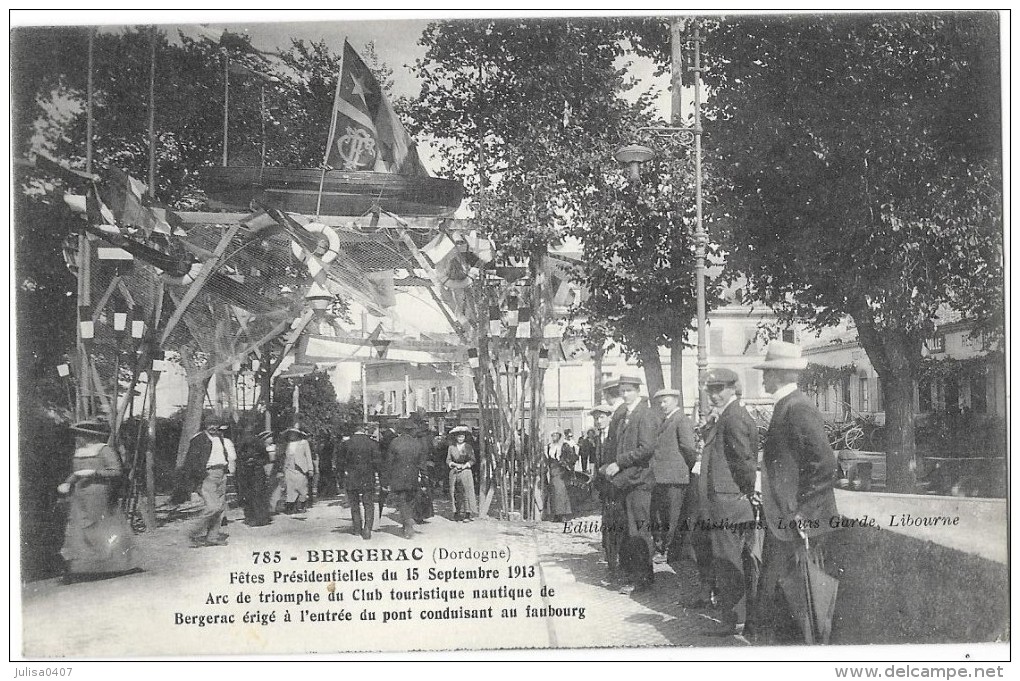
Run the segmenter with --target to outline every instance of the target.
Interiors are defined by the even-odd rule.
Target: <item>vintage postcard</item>
[[[1001,676],[1010,641],[1008,404],[1002,83],[1008,72],[1009,16],[994,12],[676,13],[542,16],[321,13],[80,15],[14,17],[11,38],[12,199],[17,448],[11,495],[17,499],[12,658],[26,662],[14,675],[58,675],[69,660],[484,652],[485,656],[584,649],[607,660],[634,654],[703,661],[766,660],[953,660],[952,676]],[[835,665],[839,675],[950,676],[944,664]]]

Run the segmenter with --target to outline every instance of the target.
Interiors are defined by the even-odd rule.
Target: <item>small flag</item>
[[[434,267],[437,265],[452,253],[457,245],[444,233],[440,233],[421,249],[422,252]]]
[[[549,352],[547,348],[544,347],[539,350],[539,359],[538,364],[539,368],[548,368],[549,364]]]
[[[131,334],[132,338],[139,339],[143,338],[145,330],[145,325],[144,321],[140,320],[133,320],[131,326]]]
[[[103,260],[128,261],[133,260],[132,254],[125,250],[117,247],[104,247],[100,246],[97,250],[98,259]]]
[[[114,312],[114,330],[120,332],[126,330],[127,322],[127,316],[128,316],[126,312]]]
[[[57,370],[58,376],[63,378],[69,376],[70,372],[70,365],[64,363],[57,366]]]
[[[519,310],[518,315],[518,322],[516,334],[516,338],[526,339],[531,337],[531,310],[525,307]]]
[[[479,363],[478,348],[468,348],[468,364],[471,369],[475,369],[479,368]]]
[[[252,359],[251,362],[251,368],[252,372],[258,372],[261,365],[260,361],[257,359]]]
[[[491,306],[489,314],[489,334],[493,336],[497,336],[501,334],[502,329],[501,312],[500,308],[496,306]]]
[[[508,327],[512,328],[517,326],[519,321],[518,304],[518,300],[517,296],[509,296],[507,300],[507,306],[506,323]]]
[[[92,320],[92,311],[91,306],[84,305],[79,307],[79,313],[80,323],[79,332],[81,339],[85,340],[94,338],[94,324]]]

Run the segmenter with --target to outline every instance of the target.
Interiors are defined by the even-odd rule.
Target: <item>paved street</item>
[[[29,656],[77,656],[207,654],[232,652],[240,654],[486,648],[697,646],[747,645],[739,639],[705,636],[699,629],[710,622],[710,612],[687,610],[676,604],[682,586],[693,584],[693,563],[681,563],[678,576],[670,567],[659,565],[655,590],[631,598],[598,585],[604,568],[597,534],[564,534],[559,523],[510,523],[492,520],[455,523],[437,514],[411,542],[400,537],[392,509],[388,508],[371,543],[349,534],[350,513],[345,502],[324,499],[305,515],[277,516],[271,526],[252,529],[238,522],[240,511],[230,511],[229,546],[189,549],[179,521],[137,537],[144,572],[102,581],[65,585],[54,579],[30,583],[24,589],[24,653]],[[404,581],[404,570],[415,563],[307,563],[307,549],[360,549],[367,548],[423,548],[420,581],[392,583],[398,589],[426,588],[463,589],[506,587],[532,588],[533,597],[511,601],[505,597],[486,600],[395,602],[388,598],[390,584],[379,579],[383,566],[396,569]],[[253,551],[281,551],[285,570],[372,570],[373,582],[334,586],[347,597],[342,604],[324,601],[333,584],[269,584],[275,566],[254,566]],[[535,566],[533,578],[426,582],[428,568],[499,568],[505,577],[510,566]],[[437,549],[510,550],[510,564],[469,560],[433,562]],[[258,599],[258,592],[304,593],[306,589],[324,600],[311,604],[278,603],[239,605],[234,601],[242,590]],[[421,609],[495,607],[493,619],[453,619],[422,621]],[[345,609],[353,614],[353,621],[299,622],[298,612]],[[245,613],[274,611],[279,619],[287,609],[296,620],[287,624],[240,623]],[[411,605],[413,621],[358,621],[361,610],[398,613]],[[235,624],[174,624],[182,616],[235,613]],[[231,571],[266,575],[267,583],[244,587],[230,583]],[[380,601],[364,603],[357,592],[362,586],[388,594]],[[558,607],[557,615],[529,617],[526,609]],[[228,597],[230,606],[209,604],[218,594]],[[516,607],[517,616],[500,615],[501,609]],[[436,510],[446,516],[444,501]]]

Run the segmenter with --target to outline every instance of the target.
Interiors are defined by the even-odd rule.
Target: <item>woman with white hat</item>
[[[108,424],[97,420],[77,422],[71,429],[75,436],[75,447],[72,463],[72,473],[57,489],[59,493],[68,497],[69,505],[65,537],[61,553],[67,563],[67,580],[83,579],[87,577],[127,572],[135,569],[133,534],[125,516],[118,507],[116,491],[123,476],[123,465],[117,449],[108,443],[110,432]]]
[[[472,467],[475,461],[475,454],[471,444],[466,441],[470,430],[467,426],[459,425],[451,430],[450,434],[455,438],[455,443],[449,446],[446,462],[450,472],[450,491],[451,503],[454,510],[454,521],[471,521],[478,512],[472,471]]]
[[[547,449],[547,469],[549,474],[550,512],[554,521],[561,521],[567,519],[572,513],[572,507],[568,492],[567,481],[573,470],[576,459],[573,448],[567,443],[562,440],[561,431],[555,430],[550,434],[552,439]]]

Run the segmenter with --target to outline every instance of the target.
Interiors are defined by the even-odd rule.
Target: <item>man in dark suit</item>
[[[223,437],[221,430],[222,424],[218,418],[209,417],[205,430],[192,437],[178,476],[189,493],[198,487],[203,503],[203,508],[197,517],[186,525],[185,530],[191,546],[196,548],[206,546],[225,545],[227,536],[221,529],[222,519],[226,509],[226,480],[228,472],[233,474],[236,466],[236,453],[231,443]]]
[[[626,572],[627,583],[619,590],[625,594],[652,588],[654,574],[652,560],[654,549],[651,524],[651,497],[654,484],[651,462],[655,449],[656,436],[660,420],[657,414],[640,396],[641,379],[622,375],[618,381],[626,412],[616,435],[616,461],[606,466],[606,473],[617,492],[623,494],[627,518],[627,538],[621,550],[621,566]]]
[[[627,413],[627,408],[619,394],[619,383],[614,379],[603,383],[602,388],[608,414],[599,418],[604,423],[597,476],[598,489],[602,506],[602,521],[601,525],[602,543],[605,553],[607,565],[607,576],[600,582],[603,586],[617,590],[622,586],[625,570],[621,563],[621,555],[620,550],[627,532],[627,522],[624,504],[625,496],[612,485],[606,472],[610,464],[615,463],[617,435]]]
[[[658,429],[654,453],[651,463],[654,479],[651,507],[653,534],[657,551],[654,562],[665,562],[671,549],[675,550],[675,536],[678,529],[685,493],[690,482],[690,471],[697,459],[693,426],[680,407],[680,391],[671,389],[661,389],[653,396],[653,400],[658,404],[664,418]]]
[[[413,505],[414,497],[419,485],[419,475],[424,474],[427,465],[426,452],[417,438],[412,435],[415,427],[408,419],[402,419],[397,423],[399,434],[390,443],[386,451],[386,458],[384,468],[384,489],[387,493],[387,498],[398,510],[403,528],[403,536],[408,539],[412,538],[415,532],[414,528]]]
[[[779,596],[779,579],[788,571],[790,562],[798,550],[806,550],[817,564],[823,564],[825,535],[831,532],[830,518],[838,514],[833,490],[836,478],[837,460],[828,443],[821,415],[805,394],[797,389],[797,378],[807,365],[799,346],[774,340],[769,346],[764,362],[754,367],[763,370],[763,386],[776,400],[764,448],[762,482],[763,505],[768,531],[765,537],[760,595],[761,626],[767,642],[797,641],[799,633],[795,623],[803,620],[803,614]]]
[[[341,444],[338,450],[336,469],[344,471],[344,483],[351,509],[353,533],[361,535],[364,540],[370,539],[374,523],[374,506],[376,499],[377,478],[382,468],[382,457],[378,444],[366,434],[366,426],[359,424],[353,435]]]
[[[723,635],[743,635],[747,616],[747,594],[744,561],[751,560],[750,552],[754,528],[754,513],[752,505],[756,482],[758,452],[756,423],[737,399],[738,375],[729,369],[717,368],[705,373],[704,386],[713,408],[706,425],[699,481],[699,492],[703,520],[709,528],[718,601],[724,617],[723,627],[714,627],[712,633]]]

